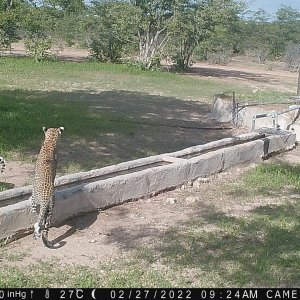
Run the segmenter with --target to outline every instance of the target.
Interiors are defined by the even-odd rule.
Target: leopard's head
[[[61,134],[64,129],[64,127],[54,128],[49,128],[43,127],[43,130],[45,134],[45,140],[52,141],[52,142],[57,143],[58,140],[61,135]]]

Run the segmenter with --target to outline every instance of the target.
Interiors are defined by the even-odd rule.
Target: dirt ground
[[[96,213],[86,214],[69,220],[60,226],[51,228],[49,235],[54,244],[54,249],[45,248],[40,239],[36,241],[29,235],[19,240],[6,245],[4,250],[6,254],[0,261],[4,263],[20,266],[51,259],[58,261],[62,264],[77,264],[85,266],[95,265],[99,263],[130,256],[133,250],[144,245],[149,246],[153,241],[157,241],[161,236],[173,226],[177,226],[191,220],[205,216],[211,207],[217,205],[219,209],[232,215],[243,215],[255,208],[266,203],[249,203],[241,205],[233,205],[227,201],[223,201],[222,192],[218,187],[239,177],[243,171],[254,166],[253,164],[242,168],[238,168],[195,183],[193,187],[184,187],[149,198],[127,203]],[[284,162],[295,163],[300,161],[300,148],[290,151],[271,158],[272,162]],[[22,257],[14,261],[9,259],[9,254]]]
[[[50,238],[54,243],[54,249],[49,249],[43,246],[41,240],[33,241],[31,234],[4,247],[6,252],[16,254],[26,253],[26,258],[19,261],[9,262],[5,257],[0,260],[6,263],[25,265],[41,260],[52,258],[63,263],[73,263],[90,266],[98,261],[108,261],[114,258],[129,255],[131,250],[141,244],[148,244],[170,228],[194,217],[198,217],[205,213],[205,204],[209,201],[214,201],[214,189],[222,182],[233,179],[240,174],[241,170],[230,174],[226,173],[215,177],[204,183],[200,183],[196,186],[167,192],[154,197],[120,205],[98,213],[93,213],[74,218],[59,227],[50,229]],[[231,80],[234,84],[241,81],[246,82],[254,89],[273,88],[291,92],[297,81],[297,75],[283,70],[282,64],[273,64],[274,70],[267,70],[265,66],[260,66],[250,63],[246,66],[241,67],[234,60],[229,66],[212,66],[203,63],[195,65],[191,72],[186,76],[200,76],[214,78],[218,80]],[[1,176],[1,181],[11,182],[16,186],[29,184],[34,172],[34,165],[29,163],[16,162],[10,162],[6,171]],[[299,162],[300,150],[296,149],[272,160]],[[68,59],[72,57],[80,60],[88,56],[85,50],[75,51],[67,48],[61,55]],[[250,208],[237,206],[230,208],[231,212],[244,213]],[[22,53],[22,49],[15,49],[16,53]]]

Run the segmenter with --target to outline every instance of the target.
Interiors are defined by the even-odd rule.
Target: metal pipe
[[[277,115],[277,116],[294,110],[300,109],[300,106],[298,105],[294,105],[293,107],[283,110],[279,112],[274,113]]]
[[[252,130],[256,129],[255,128],[255,123],[256,119],[260,118],[271,117],[273,118],[273,128],[275,128],[279,129],[278,120],[278,116],[280,115],[291,111],[300,109],[300,105],[294,105],[294,106],[284,110],[278,112],[270,113],[258,114],[253,116],[252,119]]]

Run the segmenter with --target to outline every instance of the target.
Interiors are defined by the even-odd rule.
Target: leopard
[[[3,157],[0,157],[0,173],[2,173],[5,169],[6,166],[5,161]]]
[[[58,146],[61,135],[65,127],[51,128],[42,127],[45,134],[45,138],[36,161],[35,172],[32,193],[29,199],[31,204],[31,211],[34,213],[38,213],[37,221],[34,225],[34,230],[33,239],[39,239],[42,230],[42,240],[44,245],[49,248],[53,246],[48,237],[48,233],[52,222],[52,218],[55,200],[55,195],[54,182],[56,175]]]

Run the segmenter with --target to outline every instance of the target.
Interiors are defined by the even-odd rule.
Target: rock
[[[185,190],[186,189],[186,185],[184,183],[180,188],[180,190]]]
[[[204,178],[200,177],[196,179],[193,184],[194,187],[200,187],[203,183],[207,183],[211,181],[211,179],[209,178]]]
[[[191,204],[196,202],[199,201],[199,197],[195,196],[188,196],[190,197],[186,197],[185,200],[186,203]]]
[[[178,201],[174,198],[166,198],[165,202],[166,200],[166,203],[173,204],[174,204]]]

